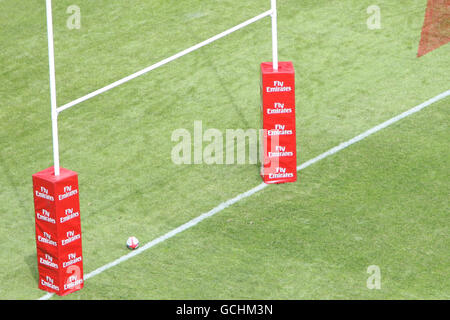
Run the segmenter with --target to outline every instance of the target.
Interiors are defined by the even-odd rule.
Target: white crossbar
[[[62,106],[56,109],[58,113],[63,111],[89,99],[136,78],[162,66],[181,57],[228,35],[266,17],[272,15],[274,9],[271,9],[240,24],[191,47],[163,60],[137,72],[95,91]]]

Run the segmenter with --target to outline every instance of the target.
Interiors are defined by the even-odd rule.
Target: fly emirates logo
[[[35,194],[37,198],[38,197],[46,199],[50,201],[54,201],[54,197],[48,194],[49,192],[50,191],[46,188],[42,186],[38,189],[40,190],[35,190]]]
[[[294,155],[292,151],[288,151],[286,150],[286,146],[275,146],[275,151],[270,151],[269,150],[268,155],[270,158],[277,157],[291,157]]]
[[[286,129],[286,125],[282,124],[275,124],[275,128],[270,130],[268,130],[268,135],[271,136],[290,135],[292,135],[293,134],[293,130],[290,129]]]
[[[59,288],[56,284],[55,286],[55,282],[53,278],[49,276],[45,276],[45,278],[42,278],[41,281],[41,285],[44,286],[48,287],[54,290],[59,291]]]
[[[56,223],[56,221],[53,217],[52,219],[50,212],[45,209],[42,209],[41,214],[40,212],[36,212],[36,218],[40,220],[48,222],[54,224]]]
[[[66,239],[63,239],[61,242],[62,245],[64,246],[77,240],[81,238],[81,234],[76,234],[75,231],[70,231],[66,232]]]
[[[72,265],[77,263],[81,261],[82,261],[82,256],[77,256],[76,252],[72,253],[69,253],[67,256],[67,261],[63,261],[63,268],[65,268]]]
[[[275,102],[272,108],[267,108],[266,111],[267,114],[288,114],[292,113],[292,108],[287,108],[284,103],[281,103]]]
[[[64,290],[67,290],[75,288],[81,286],[82,282],[83,284],[83,279],[78,275],[76,274],[68,277],[66,282],[64,285]]]
[[[69,209],[65,209],[65,216],[59,218],[61,224],[62,223],[63,223],[79,216],[79,211],[75,212],[73,208],[67,208]]]
[[[69,185],[64,187],[64,193],[59,195],[58,196],[58,200],[62,200],[70,197],[74,195],[78,194],[78,190],[76,189],[72,190],[72,186]]]
[[[269,87],[271,86],[266,87],[266,91],[267,93],[278,92],[290,92],[292,91],[292,87],[284,85],[284,81],[274,81],[273,83],[273,87]]]
[[[294,174],[290,172],[289,171],[288,173],[286,168],[277,167],[279,168],[276,168],[276,172],[274,173],[270,173],[269,176],[270,179],[279,178],[290,178],[294,177]]]
[[[58,269],[58,264],[53,261],[53,257],[49,254],[46,253],[43,257],[39,257],[39,262],[42,264],[55,269]]]
[[[50,234],[46,232],[43,232],[43,236],[39,235],[38,236],[38,240],[39,242],[47,244],[53,246],[57,247],[57,242],[53,240]]]

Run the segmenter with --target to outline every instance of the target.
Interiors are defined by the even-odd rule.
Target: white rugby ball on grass
[[[136,237],[132,236],[128,238],[127,243],[127,248],[133,250],[137,248],[138,248],[139,244],[139,241]]]

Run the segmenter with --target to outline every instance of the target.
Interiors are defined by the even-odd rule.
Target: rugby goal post
[[[203,47],[251,24],[269,16],[271,17],[272,25],[272,47],[273,69],[278,71],[278,53],[277,8],[277,0],[271,0],[271,6],[270,10],[264,12],[233,27],[206,40],[177,53],[152,65],[103,87],[88,94],[72,101],[59,107],[57,105],[55,70],[54,47],[53,21],[52,16],[52,0],[46,0],[47,29],[48,37],[48,49],[50,84],[51,110],[53,149],[54,175],[58,176],[60,172],[59,141],[58,136],[58,117],[59,113],[81,103],[98,95],[108,91],[125,83],[160,67],[179,58]]]

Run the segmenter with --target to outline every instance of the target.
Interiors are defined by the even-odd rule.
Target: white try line
[[[257,186],[226,201],[209,211],[176,228],[160,237],[153,240],[141,247],[85,275],[84,281],[107,270],[135,256],[140,254],[150,248],[188,229],[193,227],[207,218],[212,216],[238,202],[270,186],[269,184],[262,183]],[[344,149],[389,126],[429,106],[438,101],[450,96],[450,89],[421,104],[408,110],[407,111],[392,118],[337,146],[302,164],[297,167],[297,171],[302,170],[319,161]],[[46,300],[52,297],[54,293],[48,293],[38,300]]]

